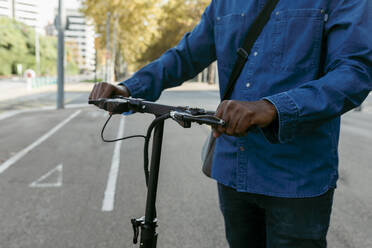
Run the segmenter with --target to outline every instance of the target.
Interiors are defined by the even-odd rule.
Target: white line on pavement
[[[102,211],[106,212],[113,211],[114,207],[115,195],[117,180],[119,171],[120,161],[120,153],[121,145],[122,141],[118,141],[115,145],[111,166],[109,174],[106,188],[102,205]],[[123,117],[120,121],[117,138],[119,139],[119,138],[123,137],[124,133],[125,117]]]
[[[6,112],[2,114],[0,114],[0,120],[6,119],[16,115],[20,113],[20,111],[9,111],[7,112]]]
[[[7,160],[1,164],[0,165],[0,175],[15,163],[22,158],[32,150],[46,140],[74,118],[79,114],[81,113],[81,110],[78,110],[71,115],[48,132],[42,136],[37,140],[22,150],[20,151],[12,157]]]
[[[45,174],[35,181],[30,184],[29,187],[40,188],[57,187],[61,187],[63,183],[63,164],[61,164],[59,165]],[[42,182],[49,177],[55,173],[58,173],[57,181],[53,183],[48,183]]]
[[[19,114],[33,112],[43,111],[56,110],[56,107],[54,106],[45,106],[43,107],[30,109],[16,110],[8,111],[0,114],[0,120],[3,120],[14,116]],[[90,106],[86,103],[82,104],[69,104],[65,105],[65,108],[68,109],[81,108],[88,107]]]

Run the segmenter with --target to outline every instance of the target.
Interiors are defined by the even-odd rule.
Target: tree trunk
[[[197,77],[197,82],[202,82],[202,72],[198,74]]]

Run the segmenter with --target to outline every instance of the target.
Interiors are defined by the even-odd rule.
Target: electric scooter
[[[127,98],[118,96],[113,98],[100,99],[96,100],[89,100],[89,104],[93,104],[100,108],[110,112],[110,116],[104,125],[101,134],[102,140],[106,142],[114,142],[125,139],[141,137],[145,139],[144,150],[144,169],[147,188],[147,195],[145,216],[137,219],[135,218],[131,220],[134,234],[133,241],[134,245],[138,243],[138,238],[140,235],[140,248],[156,248],[158,234],[156,231],[157,226],[156,209],[155,205],[157,192],[161,153],[165,120],[170,119],[175,121],[184,128],[190,128],[192,123],[203,124],[213,126],[225,126],[225,122],[213,115],[216,113],[197,108],[180,107],[165,105],[134,98]],[[128,112],[153,114],[155,118],[148,128],[146,136],[142,135],[135,135],[113,140],[106,140],[104,137],[104,131],[113,114],[122,114]],[[153,132],[151,164],[150,171],[148,168],[149,162],[148,155],[149,143]]]

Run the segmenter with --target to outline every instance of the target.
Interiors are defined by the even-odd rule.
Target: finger
[[[107,83],[103,83],[105,82],[101,83],[100,83],[97,90],[96,96],[98,99],[103,98],[107,98],[104,96],[104,92],[107,86]]]
[[[102,98],[110,98],[113,92],[113,86],[108,84],[106,84],[102,90],[101,97]]]
[[[236,134],[236,130],[235,130],[239,122],[240,118],[237,112],[235,111],[231,113],[230,114],[227,130],[226,128],[226,133],[229,135],[234,135]]]
[[[96,84],[94,87],[93,91],[92,92],[92,98],[93,100],[97,100],[96,96],[99,85],[100,84]]]
[[[93,95],[92,98],[96,100],[100,99],[99,98],[99,92],[101,87],[101,83],[98,83],[95,87],[93,92],[92,95]]]
[[[252,125],[250,125],[250,121],[245,118],[241,117],[239,120],[235,129],[235,135],[238,136],[245,136],[248,132]]]
[[[219,118],[222,118],[224,111],[227,101],[222,101],[224,102],[221,102],[216,111],[216,112],[215,116]]]
[[[235,111],[235,105],[233,101],[228,101],[224,110],[224,116],[227,121],[226,126],[225,133],[229,135],[233,135],[235,126],[238,120],[234,120],[238,117],[237,116],[235,116],[236,109]]]
[[[226,120],[224,118],[223,113],[224,115],[224,110],[226,105],[226,101],[222,101],[224,102],[221,102],[216,111],[215,116],[225,121],[226,123]],[[215,127],[216,135],[218,134],[216,133],[223,133],[223,132],[225,128],[219,125]]]
[[[213,135],[216,139],[217,138],[222,134],[220,133],[215,129],[213,129]]]
[[[91,92],[90,93],[89,97],[87,98],[90,100],[94,99],[93,98],[93,93],[96,87],[96,84],[94,84],[94,85]]]
[[[217,117],[225,121],[226,124],[224,126],[220,125],[216,126],[216,131],[221,134],[225,132],[228,125],[228,123],[229,119],[225,115],[224,107],[223,105],[220,109]]]

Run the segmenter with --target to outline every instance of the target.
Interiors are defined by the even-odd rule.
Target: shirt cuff
[[[138,78],[131,78],[129,79],[119,83],[119,85],[123,85],[123,86],[127,87],[131,97],[136,98],[144,98],[144,93],[146,89],[145,88],[143,84],[141,84]]]
[[[275,107],[277,111],[278,115],[278,124],[277,131],[274,132],[275,128],[271,125],[267,128],[262,130],[266,138],[272,143],[277,143],[274,141],[278,141],[280,143],[287,143],[292,141],[295,137],[296,131],[298,127],[299,114],[299,110],[293,99],[289,96],[287,92],[283,92],[275,95],[263,98],[264,99],[270,101]]]

